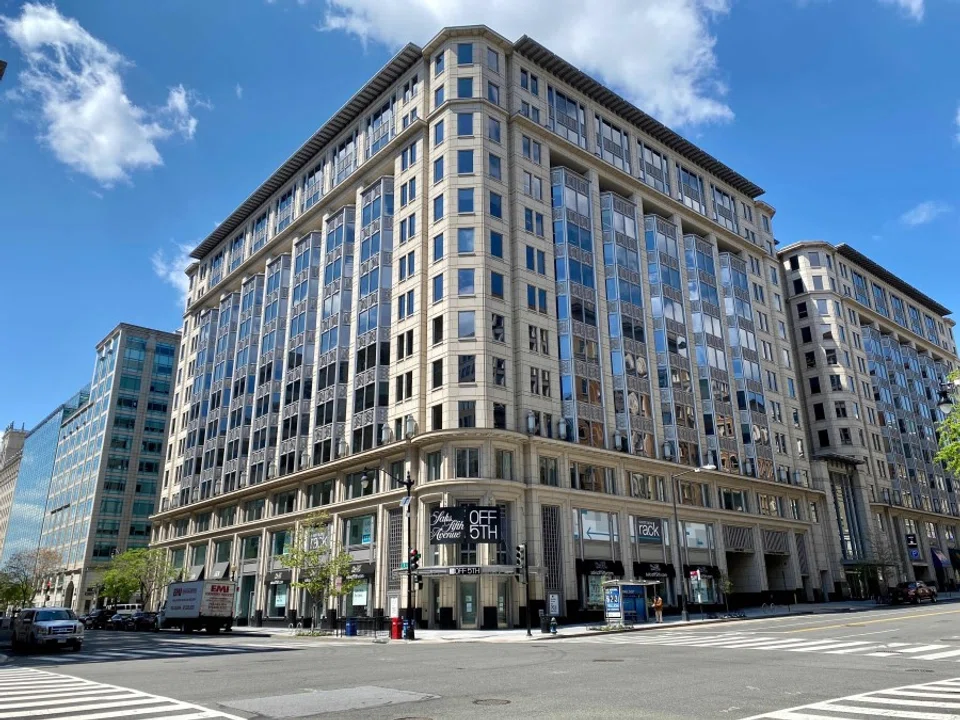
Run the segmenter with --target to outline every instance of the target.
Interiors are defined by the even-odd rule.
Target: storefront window
[[[345,519],[345,542],[349,547],[364,546],[368,546],[372,544],[374,535],[374,516],[371,515]]]
[[[701,523],[686,522],[682,524],[685,528],[686,544],[687,549],[702,549],[709,550],[713,549],[712,536],[713,538],[712,526]]]
[[[715,578],[705,573],[701,572],[699,578],[695,577],[690,577],[690,597],[692,603],[701,604],[709,604],[718,602],[717,583]]]
[[[277,583],[268,586],[268,594],[267,614],[272,617],[286,617],[289,589],[289,583]]]

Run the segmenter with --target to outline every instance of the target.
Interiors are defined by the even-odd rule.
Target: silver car
[[[69,647],[76,651],[81,650],[84,636],[84,625],[79,620],[73,610],[66,608],[46,607],[48,608],[32,608],[21,610],[13,625],[12,647],[14,651],[45,647]]]

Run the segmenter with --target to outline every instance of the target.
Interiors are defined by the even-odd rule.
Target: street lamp
[[[940,386],[938,403],[938,407],[944,416],[948,415],[954,406],[954,394],[960,387],[960,379],[949,382],[942,382]]]
[[[411,491],[415,483],[411,478],[410,471],[406,473],[405,479],[399,478],[386,471],[378,470],[378,471],[406,489],[407,531],[408,548],[407,575],[407,604],[406,608],[407,630],[407,640],[415,640],[413,608],[413,551]],[[360,479],[362,489],[370,488],[372,481],[369,469],[364,469]]]
[[[677,500],[679,492],[679,486],[678,479],[683,476],[693,473],[699,473],[703,471],[712,471],[717,469],[715,465],[709,464],[698,467],[689,469],[679,473],[671,475],[674,521],[674,529],[677,552],[678,563],[682,571],[682,561]],[[689,616],[686,604],[684,591],[686,579],[681,572],[679,576],[681,580],[679,587],[679,594],[678,598],[681,611],[681,619],[685,622],[689,622]]]

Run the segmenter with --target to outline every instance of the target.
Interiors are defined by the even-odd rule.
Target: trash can
[[[403,639],[403,623],[400,617],[391,617],[390,639],[395,640]]]
[[[541,611],[540,616],[540,630],[542,634],[550,634],[550,616],[549,616]]]
[[[350,637],[357,636],[357,624],[355,618],[348,618],[345,623],[345,636]]]
[[[260,628],[263,627],[263,612],[261,609],[257,609],[255,613],[255,617],[256,627]]]

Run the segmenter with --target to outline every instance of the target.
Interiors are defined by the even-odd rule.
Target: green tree
[[[946,470],[956,476],[960,473],[960,403],[955,403],[943,421],[939,423],[937,427],[939,451],[934,460],[943,464]],[[957,385],[960,380],[960,371],[955,371],[948,376],[948,382],[954,390],[954,396]]]
[[[293,540],[284,549],[284,554],[278,558],[283,566],[298,570],[298,582],[291,583],[293,587],[307,591],[312,599],[315,622],[319,619],[319,612],[330,598],[343,596],[352,592],[363,580],[352,576],[353,557],[336,543],[329,514],[322,511],[313,514],[304,519],[296,529]]]
[[[18,608],[30,605],[42,582],[55,574],[62,564],[60,554],[50,549],[38,549],[34,550],[23,550],[13,554],[2,569],[3,581],[3,594],[8,603]]]
[[[722,573],[719,582],[719,588],[723,595],[725,605],[726,613],[729,614],[729,595],[733,593],[734,589],[734,584],[730,578],[726,573]]]
[[[165,550],[157,548],[138,548],[128,550],[115,556],[110,562],[102,577],[102,595],[111,598],[117,602],[128,602],[133,595],[137,594],[145,609],[152,606],[162,590],[176,577],[177,571],[169,560]]]

